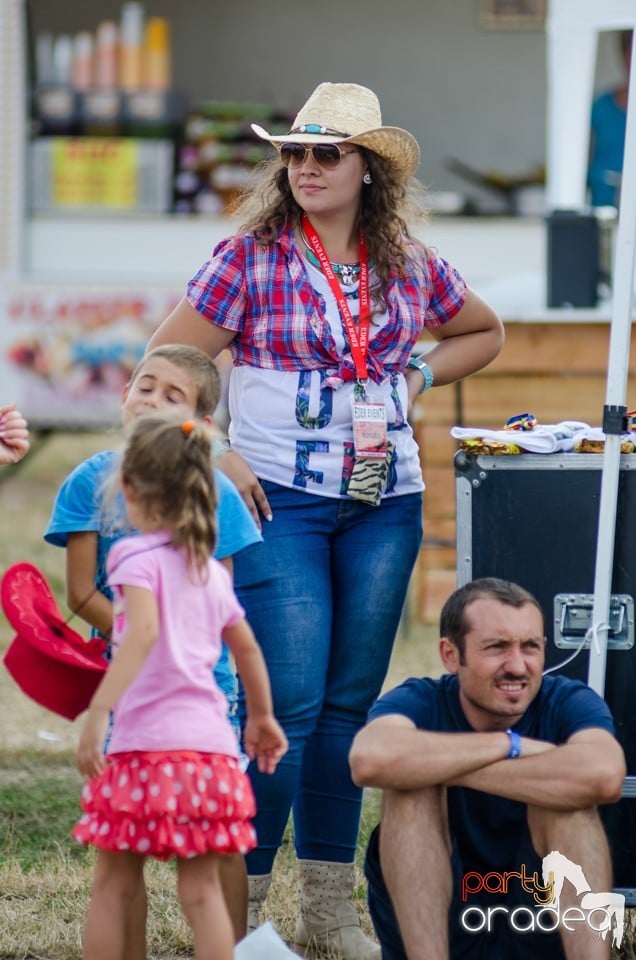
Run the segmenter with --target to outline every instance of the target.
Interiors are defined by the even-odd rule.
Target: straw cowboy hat
[[[296,117],[289,133],[282,135],[273,135],[257,124],[251,125],[253,131],[261,138],[279,147],[283,143],[291,141],[299,143],[339,143],[350,142],[365,147],[387,160],[405,181],[416,171],[420,158],[419,144],[410,133],[398,127],[382,125],[381,109],[377,96],[368,88],[352,83],[325,83],[320,84],[313,92]]]
[[[0,584],[0,595],[4,613],[17,634],[3,658],[5,667],[26,695],[42,706],[72,721],[86,709],[108,665],[104,657],[105,643],[100,639],[86,640],[66,623],[59,610],[49,585],[42,573],[30,563],[17,563],[7,569]]]

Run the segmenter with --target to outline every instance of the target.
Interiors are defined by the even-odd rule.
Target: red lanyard
[[[346,298],[338,282],[320,239],[306,214],[302,215],[302,229],[316,256],[338,304],[354,362],[357,379],[364,382],[368,377],[366,360],[368,349],[370,322],[370,314],[368,260],[366,245],[363,235],[359,234],[359,259],[360,263],[359,286],[359,319],[356,327]]]

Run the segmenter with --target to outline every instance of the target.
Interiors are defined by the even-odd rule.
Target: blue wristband
[[[510,739],[510,746],[508,756],[509,759],[515,759],[521,757],[521,737],[519,733],[509,728],[506,731]]]

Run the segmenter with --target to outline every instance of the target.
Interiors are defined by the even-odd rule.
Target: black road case
[[[494,576],[520,583],[536,597],[545,613],[547,640],[546,667],[562,664],[562,674],[588,682],[589,642],[584,636],[591,625],[603,456],[596,454],[577,454],[477,456],[459,451],[455,458],[458,585],[483,576]],[[625,893],[627,903],[636,904],[636,650],[634,646],[634,600],[636,593],[636,455],[622,455],[620,470],[604,698],[613,712],[617,733],[626,755],[628,772],[622,801],[602,810],[612,847],[615,887]]]

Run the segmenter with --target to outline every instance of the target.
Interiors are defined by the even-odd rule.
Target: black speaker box
[[[587,307],[596,306],[598,299],[599,262],[600,249],[598,219],[592,214],[586,214],[568,210],[555,210],[547,216],[547,307]]]

